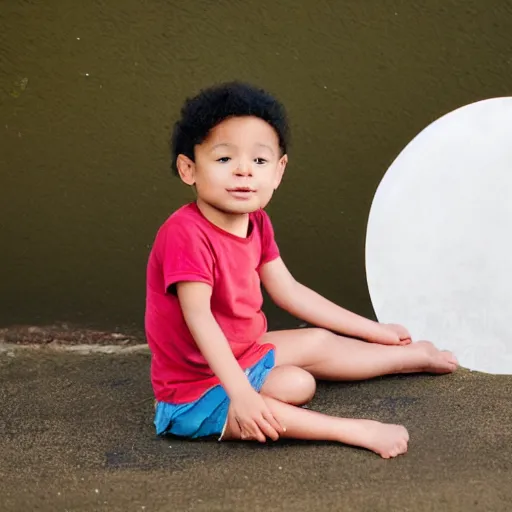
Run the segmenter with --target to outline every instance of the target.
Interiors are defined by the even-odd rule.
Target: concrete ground
[[[379,379],[363,383],[319,385],[318,395],[311,407],[330,414],[378,419],[406,424],[412,436],[408,455],[386,461],[367,451],[329,443],[280,442],[266,446],[212,441],[192,442],[156,438],[152,426],[152,397],[148,376],[148,353],[81,355],[42,348],[0,352],[0,511],[21,511],[146,511],[349,511],[353,512],[400,511],[512,511],[512,376],[494,376],[462,371],[450,376],[405,376]]]

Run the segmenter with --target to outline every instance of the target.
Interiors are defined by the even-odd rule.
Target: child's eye
[[[256,158],[255,161],[257,164],[261,165],[267,162],[267,160],[263,158]]]
[[[230,159],[230,157],[222,157],[218,159],[215,161],[222,163],[227,163]]]

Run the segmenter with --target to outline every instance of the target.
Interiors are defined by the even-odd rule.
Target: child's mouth
[[[234,197],[240,199],[247,199],[256,191],[248,187],[235,187],[237,188],[227,189],[228,193]]]

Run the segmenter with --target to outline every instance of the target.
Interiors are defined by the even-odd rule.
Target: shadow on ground
[[[415,511],[510,511],[512,507],[512,376],[490,376],[462,370],[450,377],[400,376],[363,383],[321,385],[311,407],[330,414],[370,418],[406,424],[411,434],[410,453],[395,460],[383,460],[366,451],[328,443],[280,442],[266,446],[209,441],[195,442],[156,438],[152,426],[152,396],[148,378],[149,354],[79,355],[41,349],[0,353],[0,508],[2,512],[17,511],[167,511]]]

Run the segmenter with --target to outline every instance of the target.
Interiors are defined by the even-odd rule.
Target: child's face
[[[178,170],[183,181],[190,185],[195,185],[198,200],[222,212],[232,214],[245,214],[266,206],[270,200],[275,189],[279,186],[287,161],[287,155],[281,156],[278,137],[272,126],[257,117],[234,117],[224,121],[212,129],[207,139],[195,147],[195,163],[181,154],[178,158]]]

